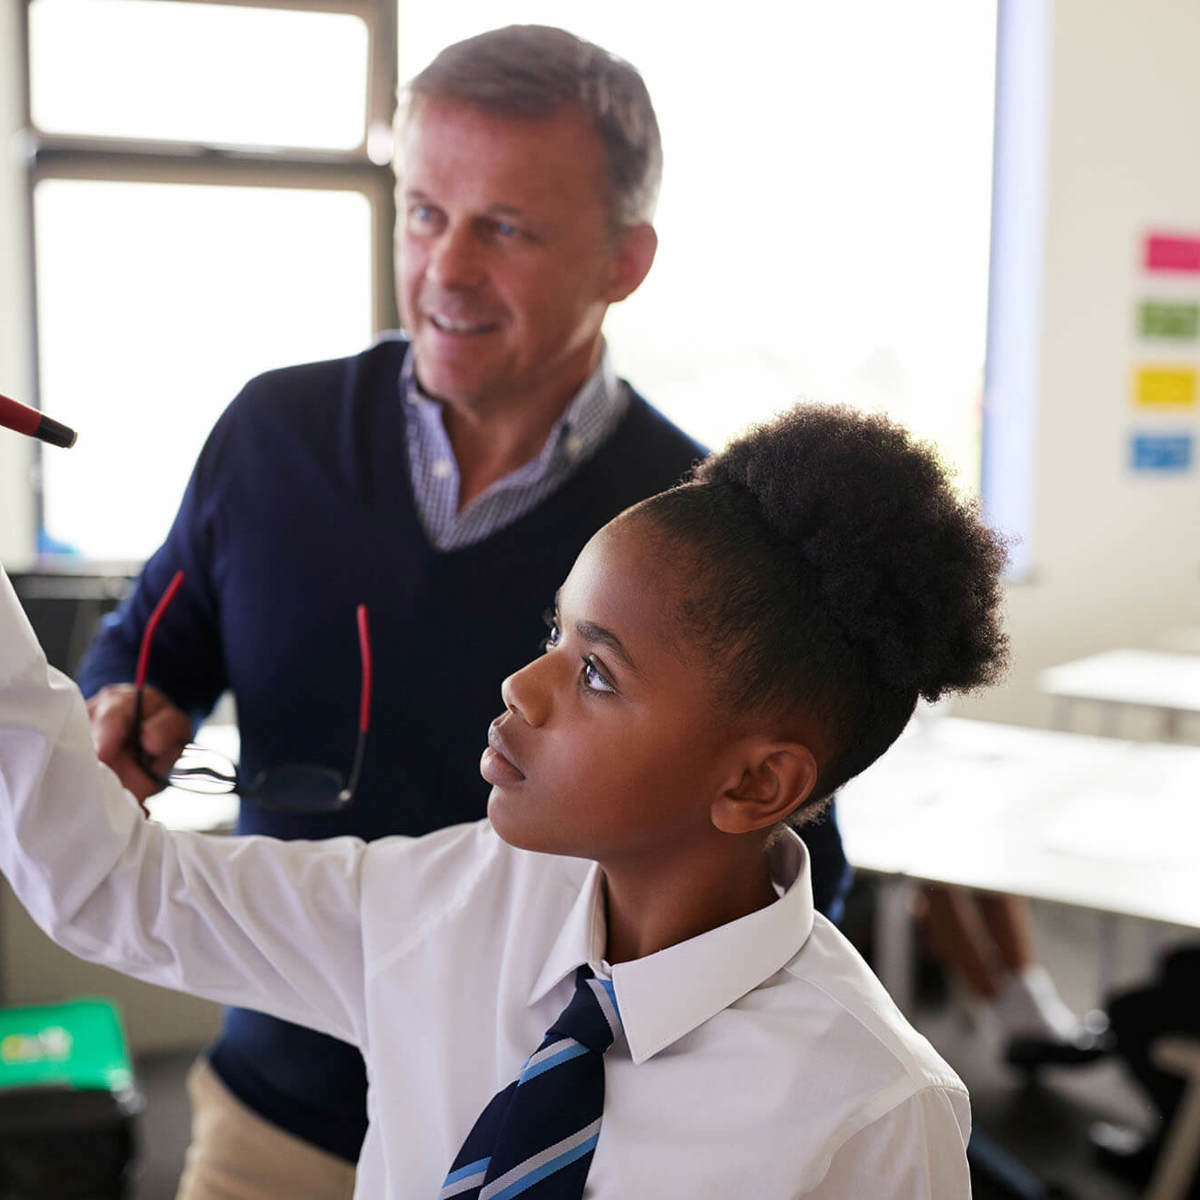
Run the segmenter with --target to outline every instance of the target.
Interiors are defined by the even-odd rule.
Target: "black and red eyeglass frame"
[[[189,743],[166,776],[161,775],[140,742],[145,684],[150,652],[157,627],[185,580],[182,569],[175,574],[147,621],[140,646],[135,679],[135,706],[131,750],[140,770],[161,787],[168,785],[209,794],[234,792],[263,806],[280,811],[318,813],[339,811],[352,803],[362,771],[369,728],[372,682],[372,660],[367,606],[358,604],[356,614],[361,663],[361,680],[358,737],[349,779],[331,768],[302,763],[287,763],[265,768],[249,786],[241,786],[236,765],[209,749]]]

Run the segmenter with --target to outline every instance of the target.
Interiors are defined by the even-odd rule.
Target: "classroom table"
[[[914,959],[911,903],[916,886],[932,883],[1010,894],[1112,914],[1200,929],[1200,747],[1124,740],[950,718],[918,720],[884,756],[839,792],[837,815],[848,857],[857,869],[881,876],[875,935],[878,974],[901,1009],[911,1013]]]
[[[1200,713],[1200,654],[1165,650],[1116,649],[1068,662],[1042,671],[1039,678],[1039,687],[1055,699],[1055,726],[1069,729],[1074,708],[1080,701],[1103,705],[1105,734],[1116,735],[1119,731],[1118,719],[1124,709],[1150,709],[1162,713],[1162,736],[1169,741],[1177,736],[1180,719],[1186,715]]]

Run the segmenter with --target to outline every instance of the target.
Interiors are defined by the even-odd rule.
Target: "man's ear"
[[[810,796],[816,784],[819,772],[815,756],[807,746],[796,742],[772,742],[753,747],[748,763],[744,757],[741,776],[731,780],[712,805],[711,820],[715,827],[723,832],[737,834],[768,828],[786,817]]]
[[[609,285],[605,298],[610,304],[624,299],[638,288],[648,273],[654,260],[657,248],[657,234],[649,223],[639,223],[623,230],[614,236],[614,244],[611,252]]]

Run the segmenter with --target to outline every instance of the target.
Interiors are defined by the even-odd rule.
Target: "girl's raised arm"
[[[82,697],[70,679],[49,666],[8,579],[0,567],[0,868],[37,924],[57,943],[80,957],[150,982],[227,1004],[250,1007],[361,1045],[363,1033],[363,974],[360,917],[360,880],[364,843],[347,837],[310,844],[172,832],[144,818],[136,802],[95,756]]]

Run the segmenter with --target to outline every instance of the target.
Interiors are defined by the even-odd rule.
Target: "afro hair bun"
[[[866,655],[875,678],[888,686],[936,700],[944,691],[968,689],[996,680],[1005,665],[1008,645],[1000,624],[1001,575],[1006,558],[1005,541],[981,521],[976,504],[957,495],[935,452],[885,416],[861,414],[846,407],[800,405],[769,423],[757,426],[696,467],[694,482],[732,485],[752,494],[772,535],[789,546],[820,595],[830,617]]]

